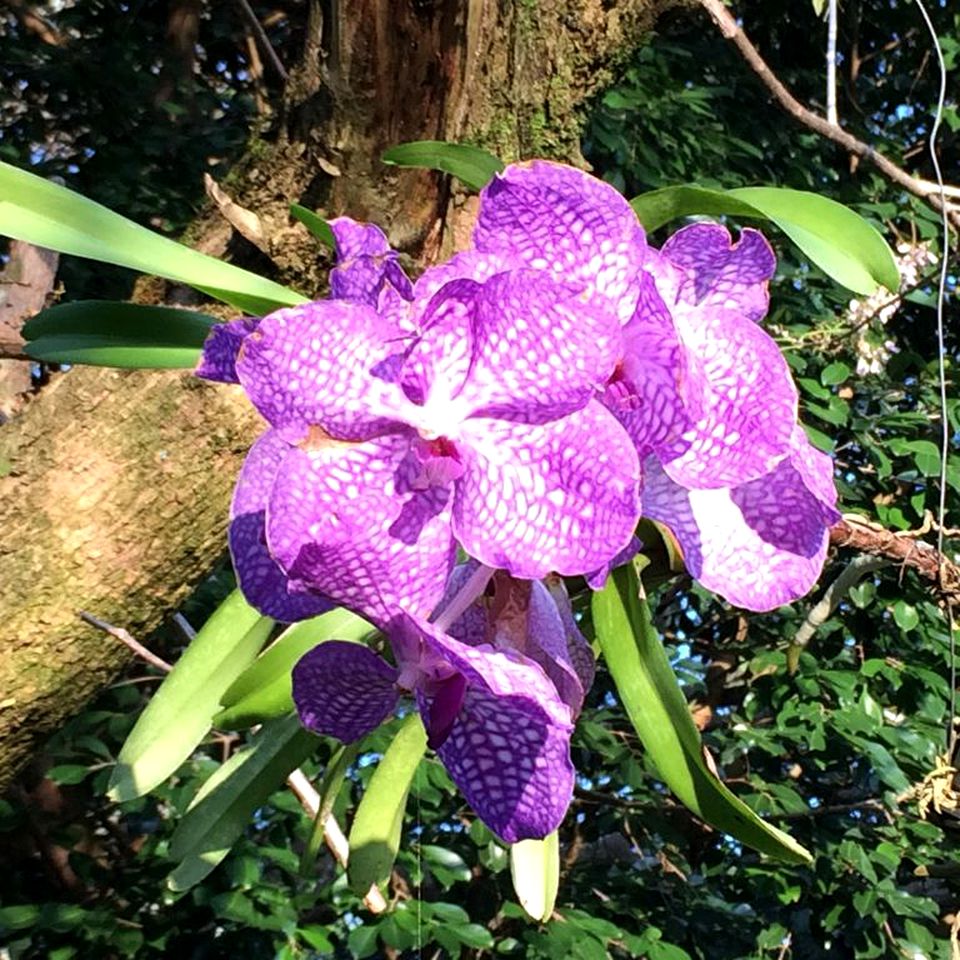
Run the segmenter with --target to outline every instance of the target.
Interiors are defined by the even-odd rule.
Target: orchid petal
[[[400,607],[426,616],[441,597],[456,554],[450,530],[449,488],[412,489],[408,480],[409,437],[395,433],[362,443],[327,440],[290,449],[278,471],[268,504],[267,539],[271,550],[289,577],[383,626]]]
[[[378,727],[395,709],[398,699],[396,683],[397,671],[369,648],[361,644],[332,640],[318,645],[300,659],[293,669],[293,698],[302,724],[314,733],[331,736],[348,743],[358,740]]]
[[[367,306],[339,301],[323,301],[278,311],[262,319],[257,330],[246,338],[237,363],[237,374],[252,402],[272,426],[296,433],[307,427],[318,427],[336,439],[362,441],[392,428],[396,405],[402,400],[400,390],[391,380],[390,357],[399,350],[397,326]]]
[[[228,541],[239,586],[248,602],[264,615],[282,622],[292,622],[310,618],[331,609],[332,605],[327,599],[312,592],[290,591],[290,581],[268,551],[265,534],[265,514],[267,500],[278,469],[289,446],[276,431],[267,431],[251,448],[241,470],[231,506]]]
[[[247,336],[257,328],[259,320],[255,318],[241,318],[216,324],[212,327],[203,346],[201,358],[195,370],[195,375],[208,380],[229,383],[239,383],[236,368],[236,362],[241,347]]]
[[[808,592],[817,580],[824,562],[829,540],[829,528],[839,517],[832,504],[835,494],[822,500],[823,490],[812,489],[805,479],[809,452],[800,450],[777,465],[768,475],[731,489],[689,490],[675,484],[652,458],[645,467],[644,513],[668,526],[680,545],[687,568],[696,579],[731,602],[751,610],[766,611],[792,601]]]
[[[467,552],[489,566],[505,569],[517,577],[539,578],[552,571],[574,575],[602,566],[627,545],[639,518],[639,463],[634,445],[612,415],[595,400],[581,410],[545,425],[529,425],[504,421],[471,419],[464,426],[462,447],[465,471],[457,484],[453,510],[454,532]]]
[[[438,754],[455,782],[480,819],[507,842],[545,836],[560,824],[572,798],[574,772],[570,757],[571,718],[569,709],[559,698],[552,683],[539,666],[516,652],[464,645],[421,622],[417,626],[427,646],[467,680],[460,712]],[[418,697],[427,719],[431,709],[431,699],[422,693]]]
[[[589,299],[603,299],[613,305],[622,323],[634,313],[638,297],[638,282],[645,255],[646,237],[630,205],[613,187],[581,171],[560,164],[539,160],[524,164],[514,164],[493,179],[481,193],[481,207],[473,238],[476,250],[520,259],[529,267],[550,271],[560,281],[585,284]]]
[[[413,295],[413,285],[398,262],[398,254],[391,249],[384,233],[376,225],[360,223],[345,216],[328,221],[336,243],[338,261],[330,276],[331,297],[381,309],[384,299],[411,300]]]
[[[750,228],[743,229],[737,242],[733,244],[729,231],[723,226],[713,223],[697,223],[684,228],[673,234],[661,249],[661,254],[682,271],[683,277],[679,290],[680,296],[691,304],[712,305],[734,310],[756,322],[764,317],[769,305],[768,282],[775,272],[776,258],[770,245],[761,232]]]

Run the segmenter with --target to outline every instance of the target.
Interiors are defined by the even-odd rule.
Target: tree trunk
[[[287,215],[295,200],[331,216],[345,213],[383,225],[395,245],[425,263],[445,255],[465,240],[472,207],[448,180],[433,173],[384,167],[377,159],[390,144],[417,139],[466,140],[486,147],[506,160],[536,156],[578,160],[579,104],[607,81],[616,58],[626,55],[670,0],[351,0],[311,1],[303,49],[270,132],[252,141],[246,156],[223,185],[233,200],[260,216],[267,251],[281,279],[314,296],[325,287],[325,273],[315,241]],[[59,376],[17,417],[0,430],[0,781],[3,788],[46,736],[85,704],[128,661],[125,647],[77,619],[83,609],[142,636],[157,626],[222,556],[230,490],[245,451],[260,427],[239,389],[204,384],[187,375],[78,369]],[[220,248],[226,231],[218,213],[210,210],[191,233],[198,246]],[[231,251],[252,253],[247,243],[234,236]]]

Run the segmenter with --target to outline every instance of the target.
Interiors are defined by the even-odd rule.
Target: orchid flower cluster
[[[362,644],[328,640],[303,657],[294,670],[294,700],[307,728],[349,742],[365,736],[394,712],[402,693],[414,696],[432,746],[478,816],[506,842],[546,836],[562,821],[573,792],[570,734],[593,678],[594,658],[572,612],[562,577],[583,575],[593,587],[640,548],[634,533],[642,516],[671,530],[691,575],[729,601],[754,610],[768,610],[805,594],[820,573],[836,512],[831,460],[811,447],[797,421],[797,393],[779,348],[758,324],[766,312],[775,256],[762,234],[745,228],[735,244],[723,226],[697,222],[653,250],[628,203],[610,186],[572,167],[538,161],[508,167],[483,190],[471,247],[411,282],[380,229],[344,218],[331,221],[338,257],[328,299],[218,326],[207,341],[198,374],[240,384],[270,426],[249,452],[233,500],[229,540],[241,590],[255,607],[278,620],[296,622],[341,604],[371,621],[387,638],[391,661]]]

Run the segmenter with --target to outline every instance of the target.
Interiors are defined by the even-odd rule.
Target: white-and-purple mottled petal
[[[396,405],[403,400],[398,384],[391,382],[391,357],[400,350],[397,326],[367,306],[339,301],[322,301],[275,312],[262,320],[257,330],[245,339],[237,364],[238,376],[252,402],[272,426],[301,433],[304,426],[316,426],[337,439],[363,440],[393,428]]]
[[[480,196],[480,212],[472,239],[477,251],[518,258],[530,267],[551,272],[559,280],[585,284],[590,299],[600,298],[613,305],[622,323],[634,313],[639,293],[638,280],[644,260],[646,243],[644,233],[629,203],[611,186],[577,169],[547,161],[538,160],[510,166],[486,186]]]
[[[558,576],[550,576],[545,579],[544,584],[551,594],[563,621],[570,662],[578,676],[584,695],[590,691],[594,682],[596,667],[596,660],[591,646],[581,631],[575,618],[570,600],[563,579]],[[641,543],[634,536],[628,549],[630,560],[640,548]]]
[[[789,453],[799,398],[786,361],[772,338],[751,320],[720,307],[711,307],[694,316],[675,311],[684,344],[694,356],[704,381],[703,414],[679,442],[662,446],[656,451],[667,473],[676,482],[688,488],[709,489],[733,486],[761,477]]]
[[[377,728],[394,710],[398,702],[397,671],[378,655],[362,644],[331,640],[317,646],[302,657],[293,669],[293,697],[302,725],[314,733],[334,737],[346,743],[354,742]]]
[[[829,528],[839,517],[832,504],[836,492],[822,500],[825,489],[811,489],[805,480],[804,453],[795,453],[775,466],[768,475],[730,489],[690,490],[675,484],[652,457],[645,466],[644,515],[667,525],[677,539],[689,572],[701,583],[733,603],[751,610],[765,611],[795,600],[809,591],[820,575],[829,542]]]
[[[733,244],[729,231],[723,226],[713,223],[697,223],[684,228],[673,234],[660,250],[681,272],[683,277],[679,289],[680,296],[691,303],[735,310],[754,322],[766,315],[769,303],[768,284],[776,270],[776,259],[772,249],[762,233],[750,228],[743,229],[737,242]]]
[[[231,507],[228,540],[239,587],[249,603],[262,614],[282,622],[293,622],[310,618],[331,609],[332,603],[311,591],[293,590],[287,577],[268,551],[265,533],[265,515],[267,500],[281,461],[290,447],[276,431],[269,430],[254,443],[240,472]]]
[[[199,377],[213,381],[231,383],[239,383],[236,368],[236,362],[241,346],[248,335],[256,329],[259,323],[258,318],[241,318],[213,325],[204,344],[200,360],[194,372]]]
[[[440,599],[455,558],[455,546],[450,530],[450,488],[410,489],[407,476],[410,436],[395,433],[361,443],[326,441],[291,449],[279,468],[268,505],[267,538],[271,551],[291,579],[325,595],[383,627],[399,608],[426,616]]]
[[[518,577],[537,579],[553,571],[574,576],[602,566],[627,545],[639,519],[639,463],[636,450],[625,430],[598,401],[592,401],[583,409],[557,421],[536,426],[499,420],[470,419],[464,424],[460,445],[466,471],[457,483],[453,511],[454,532],[467,553],[489,566],[504,569]]]

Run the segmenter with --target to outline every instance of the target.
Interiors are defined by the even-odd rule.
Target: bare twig
[[[244,17],[261,47],[264,54],[285,84],[288,79],[288,73],[271,43],[260,21],[246,0],[236,0]]]
[[[288,776],[287,784],[298,800],[304,810],[311,819],[316,819],[320,812],[320,795],[299,767]],[[349,855],[348,842],[334,816],[330,812],[323,821],[324,839],[333,856],[342,867],[347,867]],[[382,913],[388,908],[384,896],[376,885],[372,885],[364,898],[364,905],[374,914]]]
[[[783,109],[805,126],[842,147],[850,153],[873,163],[886,178],[922,199],[939,212],[943,208],[936,187],[914,177],[873,148],[841,128],[830,123],[801,104],[776,76],[721,0],[699,0],[700,5],[706,10],[724,37],[734,44],[746,62],[757,75]],[[960,211],[947,203],[946,212],[951,224],[960,231]]]
[[[79,611],[79,617],[87,623],[119,640],[135,653],[138,657],[165,672],[169,672],[173,669],[170,664],[144,646],[138,641],[126,630],[115,626],[85,611]]]

